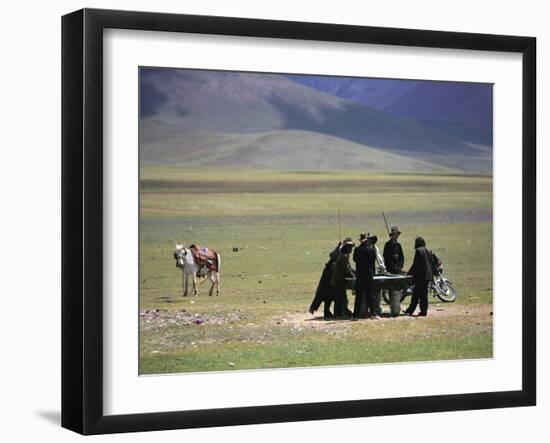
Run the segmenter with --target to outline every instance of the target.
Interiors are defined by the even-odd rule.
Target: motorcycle
[[[452,281],[442,276],[443,270],[442,264],[440,264],[434,269],[433,277],[428,286],[428,294],[439,299],[443,302],[454,302],[457,297],[457,293],[453,285]],[[412,295],[414,286],[414,284],[403,290],[401,298],[401,303],[408,296]],[[382,290],[382,297],[386,304],[389,304],[389,290]]]
[[[429,294],[431,293],[433,297],[438,297],[441,301],[446,302],[454,302],[457,297],[457,293],[452,283],[453,282],[442,276],[442,269],[435,273],[429,285]]]

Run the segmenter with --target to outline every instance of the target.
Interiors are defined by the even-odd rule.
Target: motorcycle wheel
[[[453,302],[457,299],[457,294],[452,283],[445,278],[439,277],[433,282],[433,287],[435,294],[441,301],[446,302]]]

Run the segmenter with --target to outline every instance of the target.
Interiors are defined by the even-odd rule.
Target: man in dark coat
[[[334,317],[330,310],[330,306],[333,301],[333,292],[330,285],[334,264],[340,252],[340,250],[344,244],[353,244],[353,240],[348,236],[343,242],[339,242],[337,246],[329,254],[329,259],[326,263],[324,268],[313,300],[308,311],[313,315],[319,308],[322,303],[324,303],[324,318],[327,319]]]
[[[378,319],[380,318],[375,310],[373,298],[373,279],[375,271],[376,251],[368,241],[368,234],[360,234],[360,240],[361,244],[356,248],[353,255],[353,259],[356,264],[356,292],[354,308],[352,320],[355,320],[359,317],[361,305],[363,298],[366,298],[367,310],[367,314],[370,314],[370,319]]]
[[[387,271],[392,274],[400,274],[404,265],[404,256],[403,251],[401,245],[398,241],[401,232],[397,226],[391,227],[390,238],[385,244],[383,253],[384,261]]]
[[[346,290],[347,286],[347,278],[354,278],[354,272],[350,264],[350,256],[353,248],[353,244],[345,244],[342,247],[334,265],[330,283],[334,294],[334,315],[340,317],[345,316],[349,316],[351,313],[348,308],[348,302]]]
[[[408,274],[413,276],[414,290],[413,288],[412,300],[410,305],[404,313],[408,315],[412,315],[416,309],[418,302],[420,305],[420,311],[419,316],[426,316],[428,311],[428,298],[427,294],[428,290],[428,285],[433,277],[433,260],[430,252],[426,248],[425,240],[421,237],[417,237],[415,241],[415,254],[413,263],[408,273]]]
[[[384,261],[387,271],[392,274],[400,274],[404,265],[404,254],[401,245],[398,241],[401,232],[397,226],[391,227],[390,238],[385,244],[383,252]],[[401,308],[401,299],[402,291],[396,290],[389,290],[390,311],[392,317],[400,316]]]

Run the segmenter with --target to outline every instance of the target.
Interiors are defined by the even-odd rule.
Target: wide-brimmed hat
[[[391,234],[397,233],[401,234],[401,232],[397,226],[393,226],[391,229],[390,235]]]
[[[367,233],[367,240],[371,242],[372,244],[376,244],[377,240],[378,240],[377,236],[373,233],[369,233],[371,232]]]
[[[362,243],[368,239],[368,234],[366,233],[360,233],[359,237],[359,241]]]
[[[342,244],[344,245],[349,244],[354,245],[353,239],[351,237],[347,237],[343,240]]]

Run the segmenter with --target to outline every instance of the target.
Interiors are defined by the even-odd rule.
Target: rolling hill
[[[140,72],[140,157],[148,163],[180,163],[241,166],[286,169],[356,169],[394,171],[443,171],[488,172],[492,166],[492,150],[489,142],[474,131],[455,124],[451,127],[399,116],[332,95],[298,83],[283,75],[168,69],[142,68]]]
[[[171,139],[161,143],[142,144],[142,164],[164,164],[194,166],[216,166],[220,165],[237,168],[266,168],[288,170],[320,170],[343,169],[380,171],[391,170],[402,172],[431,172],[436,173],[455,172],[459,170],[424,161],[410,158],[316,132],[292,130],[279,130],[268,132],[241,134],[225,134],[213,132],[189,131],[185,137]]]

